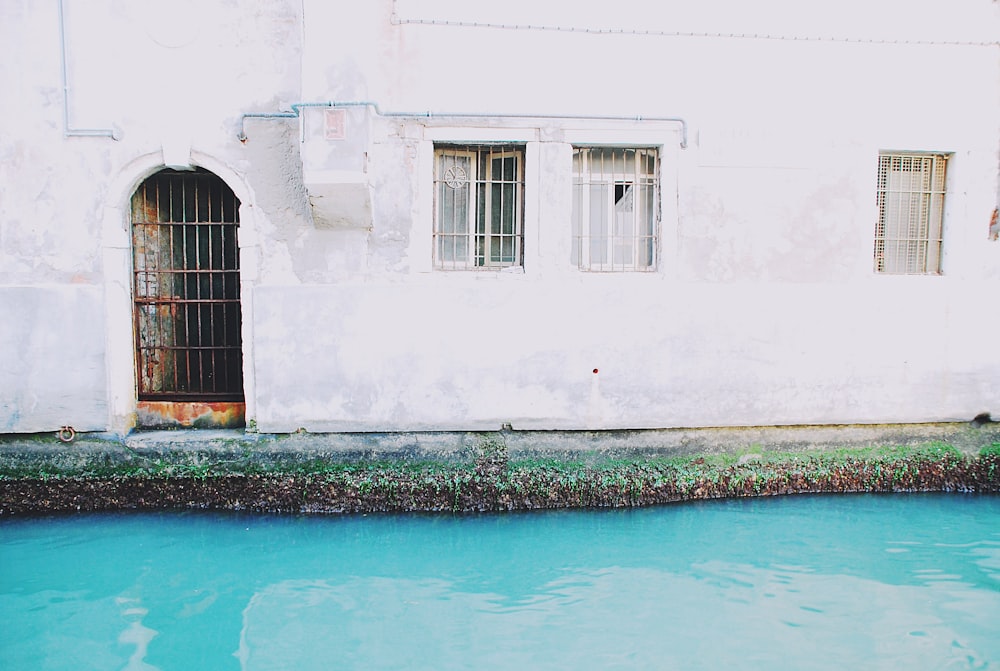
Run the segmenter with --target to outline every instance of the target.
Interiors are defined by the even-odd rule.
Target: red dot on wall
[[[594,373],[592,374],[598,374],[599,370],[596,368],[594,368],[592,372]]]

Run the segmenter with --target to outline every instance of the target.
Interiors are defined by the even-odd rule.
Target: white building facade
[[[568,430],[958,421],[1000,411],[1000,247],[996,225],[1000,171],[1000,5],[993,0],[844,2],[805,10],[789,1],[680,3],[476,3],[429,0],[123,3],[116,0],[17,0],[0,4],[1,84],[0,120],[0,434],[73,429],[121,432],[165,420],[206,425],[233,421],[267,433],[529,429]]]

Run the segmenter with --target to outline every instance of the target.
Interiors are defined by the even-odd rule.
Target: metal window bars
[[[580,270],[621,272],[654,270],[656,266],[659,211],[659,187],[657,150],[650,148],[575,147],[573,157],[572,242],[571,248],[572,261]]]
[[[237,239],[239,200],[222,180],[205,170],[185,171],[163,170],[144,181],[132,197],[133,287],[138,400],[194,400],[241,401],[243,397],[239,254]]]
[[[523,210],[524,206],[523,147],[504,145],[447,146],[436,148],[434,181],[435,197],[434,254],[435,267],[443,269],[496,269],[521,266],[523,262]]]
[[[914,153],[882,153],[879,157],[877,200],[879,214],[875,232],[874,257],[875,272],[890,274],[939,274],[941,270],[942,233],[945,190],[946,155]]]

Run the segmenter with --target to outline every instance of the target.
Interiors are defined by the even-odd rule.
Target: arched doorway
[[[132,279],[138,426],[241,426],[245,420],[238,233],[240,203],[230,187],[216,175],[203,169],[183,171],[163,169],[142,182],[131,197]]]

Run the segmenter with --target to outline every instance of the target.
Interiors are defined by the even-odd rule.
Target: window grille
[[[436,267],[444,269],[495,269],[523,265],[523,207],[524,201],[523,148],[509,145],[485,145],[481,146],[439,147],[435,153],[435,211],[434,254]]]
[[[131,207],[133,242],[133,281],[138,400],[180,400],[241,401],[243,397],[239,255],[237,237],[239,200],[222,180],[207,171],[162,171],[147,179],[133,195]]]
[[[937,274],[941,272],[942,227],[945,191],[946,154],[882,153],[879,157],[878,185],[877,196],[879,216],[875,231],[874,264],[876,272],[890,274]]]
[[[629,148],[578,148],[573,153],[572,262],[585,271],[643,271],[655,269],[656,262],[659,201],[658,157],[655,149]]]

